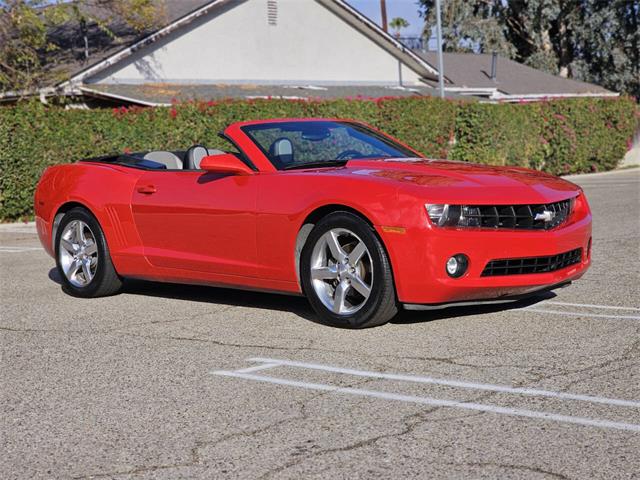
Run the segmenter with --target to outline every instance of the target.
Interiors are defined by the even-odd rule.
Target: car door
[[[152,265],[157,266],[211,273],[248,276],[255,276],[256,248],[255,217],[258,176],[238,176],[200,171],[159,171],[147,171],[139,179],[133,192],[132,203],[133,216],[144,247],[145,256]]]

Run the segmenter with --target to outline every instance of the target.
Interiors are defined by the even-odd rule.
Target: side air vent
[[[267,0],[267,18],[269,26],[277,26],[278,8],[277,0]]]
[[[114,206],[110,205],[106,205],[104,209],[106,213],[111,224],[113,233],[110,239],[116,243],[116,245],[110,245],[110,247],[122,247],[127,245],[126,238],[125,234],[122,227],[122,223],[117,210]]]

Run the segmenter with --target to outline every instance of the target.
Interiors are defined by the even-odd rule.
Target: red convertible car
[[[34,197],[38,235],[47,252],[55,258],[66,292],[85,298],[115,294],[125,278],[212,285],[306,295],[319,318],[330,325],[357,328],[379,325],[393,318],[400,306],[410,309],[435,308],[472,302],[503,301],[562,286],[582,276],[590,265],[591,215],[585,195],[578,186],[554,176],[522,168],[484,166],[460,162],[429,160],[399,141],[362,123],[335,119],[277,119],[230,124],[220,135],[230,143],[226,152],[195,145],[184,151],[157,151],[101,157],[50,167],[43,174]]]

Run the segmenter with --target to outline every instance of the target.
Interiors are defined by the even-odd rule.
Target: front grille
[[[522,258],[504,259],[493,260],[488,263],[481,274],[482,277],[491,276],[514,275],[524,274],[541,273],[556,271],[569,266],[579,263],[582,257],[582,247],[574,250],[552,256]]]
[[[537,229],[544,230],[556,227],[563,223],[568,217],[571,211],[574,199],[572,198],[567,200],[546,204],[477,206],[466,206],[462,208],[460,225],[471,227],[523,229]]]

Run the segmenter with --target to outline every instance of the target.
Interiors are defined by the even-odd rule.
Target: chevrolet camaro
[[[66,292],[83,298],[116,294],[125,278],[260,290],[306,296],[321,322],[340,327],[359,328],[384,324],[401,309],[426,309],[488,301],[508,301],[566,285],[582,276],[590,265],[591,215],[585,195],[578,186],[548,174],[523,168],[487,166],[462,162],[431,160],[394,138],[359,122],[334,119],[281,119],[233,123],[219,134],[229,144],[226,152],[195,144],[185,151],[152,151],[99,157],[48,167],[39,181],[35,195],[36,228],[44,248],[54,258]]]

